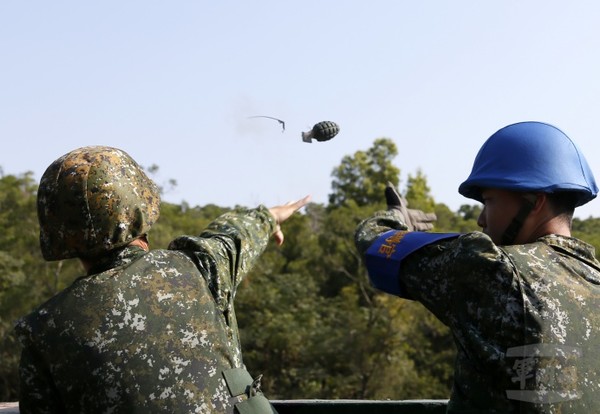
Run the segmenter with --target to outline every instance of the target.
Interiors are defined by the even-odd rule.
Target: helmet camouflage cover
[[[46,170],[41,179],[38,191],[37,204],[40,227],[40,244],[44,259],[51,261],[75,257],[92,258],[114,249],[125,245],[131,241],[146,234],[159,217],[160,201],[159,189],[136,162],[125,152],[116,148],[101,146],[91,146],[74,150],[54,161]]]

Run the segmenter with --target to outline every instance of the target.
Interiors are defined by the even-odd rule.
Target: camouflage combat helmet
[[[41,178],[37,199],[38,217],[40,225],[40,244],[44,259],[51,261],[75,257],[86,258],[93,258],[111,250],[125,245],[134,239],[146,234],[159,217],[160,198],[158,188],[154,182],[146,176],[141,167],[125,152],[115,148],[100,146],[91,146],[74,150],[54,161],[47,169]]]

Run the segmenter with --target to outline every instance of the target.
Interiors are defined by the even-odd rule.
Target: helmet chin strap
[[[524,195],[522,198],[522,204],[519,210],[505,231],[502,237],[502,245],[509,245],[513,244],[525,220],[534,207],[535,205],[535,195]]]

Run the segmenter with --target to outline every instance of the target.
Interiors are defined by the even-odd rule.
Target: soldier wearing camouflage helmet
[[[522,122],[500,129],[485,142],[476,157],[470,176],[459,187],[460,194],[484,203],[478,222],[483,231],[464,234],[431,233],[411,230],[431,229],[430,220],[421,212],[407,209],[403,200],[391,186],[386,189],[387,211],[378,213],[359,224],[355,236],[357,248],[364,256],[371,281],[378,288],[391,294],[421,302],[451,329],[457,348],[453,388],[447,413],[585,413],[600,412],[600,312],[600,265],[592,246],[571,236],[571,225],[574,209],[595,198],[598,191],[593,175],[581,151],[570,138],[554,126],[538,122]]]
[[[129,155],[116,148],[98,146],[77,149],[59,158],[48,167],[41,180],[38,193],[41,250],[46,261],[79,257],[87,273],[17,323],[16,330],[23,347],[20,365],[20,413],[151,413],[158,412],[181,413],[270,413],[274,411],[260,390],[260,384],[244,368],[233,302],[239,283],[256,262],[272,235],[280,245],[284,238],[279,225],[309,201],[309,197],[281,206],[234,211],[219,217],[197,236],[181,236],[170,243],[168,250],[149,250],[147,233],[159,217],[160,198],[157,187]]]

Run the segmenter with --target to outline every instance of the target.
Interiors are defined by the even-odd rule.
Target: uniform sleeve
[[[185,251],[193,257],[200,271],[208,281],[211,290],[218,302],[231,301],[237,287],[245,275],[250,271],[266,248],[270,237],[276,225],[275,220],[266,207],[261,206],[256,209],[231,212],[224,214],[215,220],[198,236],[182,236],[170,242],[169,249]]]
[[[447,325],[458,325],[465,326],[465,321],[481,320],[487,313],[486,309],[491,309],[500,302],[505,301],[511,290],[514,270],[506,255],[495,245],[488,236],[480,232],[472,232],[452,238],[441,239],[425,245],[407,254],[400,262],[389,286],[395,285],[399,289],[394,294],[419,301]],[[390,212],[381,212],[359,224],[355,236],[356,247],[363,256],[382,235],[391,230],[402,228],[401,223],[396,220]]]
[[[407,230],[407,226],[403,222],[399,220],[398,215],[391,211],[379,211],[373,216],[362,221],[357,227],[355,234],[355,244],[360,254],[364,255],[366,252],[379,236],[389,230]]]

